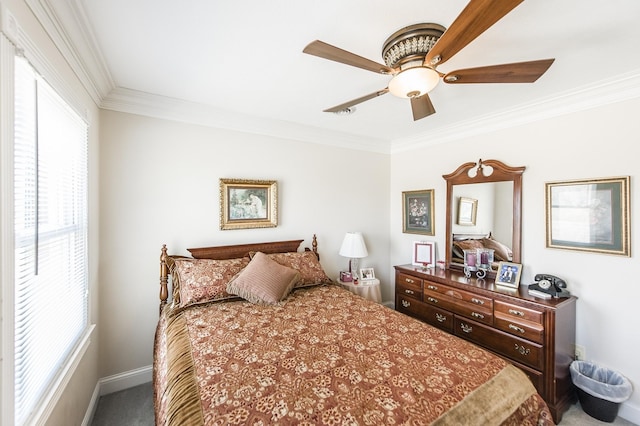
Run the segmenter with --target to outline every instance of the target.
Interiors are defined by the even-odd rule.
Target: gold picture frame
[[[466,197],[460,197],[458,205],[458,213],[457,224],[465,226],[476,226],[476,221],[478,200]]]
[[[546,247],[626,256],[630,257],[630,176],[554,182],[546,182]]]
[[[225,230],[259,228],[277,227],[277,205],[278,201],[277,194],[277,180],[253,180],[220,178],[220,229]]]
[[[499,263],[498,268],[495,279],[495,284],[513,288],[518,288],[520,280],[522,269],[522,264],[503,261]]]

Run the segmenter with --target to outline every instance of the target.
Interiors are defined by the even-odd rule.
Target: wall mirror
[[[448,267],[452,269],[464,269],[463,250],[471,250],[479,248],[494,249],[494,263],[496,264],[503,259],[510,262],[521,263],[521,229],[522,177],[525,167],[511,167],[497,160],[480,160],[476,163],[472,162],[463,164],[450,174],[443,176],[447,183],[446,242],[446,253],[445,260]],[[459,211],[460,208],[469,209],[469,200],[473,200],[471,208],[475,209],[472,220],[458,220],[468,217],[468,211]],[[489,273],[489,277],[495,277],[495,265]]]

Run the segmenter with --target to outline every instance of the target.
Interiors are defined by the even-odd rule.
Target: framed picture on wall
[[[630,209],[629,176],[619,177],[546,183],[546,245],[550,248],[558,248],[630,256]]]
[[[429,190],[407,191],[402,192],[403,220],[403,232],[406,233],[430,235],[431,236],[435,235],[434,226],[434,189]]]
[[[277,181],[272,180],[220,179],[220,230],[277,227]]]
[[[477,209],[478,201],[479,200],[465,197],[459,197],[458,210],[457,224],[467,226],[474,226],[476,223]]]

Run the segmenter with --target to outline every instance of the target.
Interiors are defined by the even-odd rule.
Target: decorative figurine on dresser
[[[443,176],[447,183],[446,245],[445,268],[426,269],[411,264],[395,266],[395,309],[462,338],[473,342],[507,359],[526,373],[548,405],[556,423],[560,422],[563,414],[576,399],[569,368],[574,357],[576,300],[574,296],[547,298],[531,295],[526,286],[513,287],[496,284],[496,273],[500,264],[521,264],[521,229],[522,177],[525,167],[510,167],[497,160],[464,163],[451,174]],[[477,213],[473,221],[458,221],[460,198],[477,200]],[[474,262],[465,256],[475,254]]]

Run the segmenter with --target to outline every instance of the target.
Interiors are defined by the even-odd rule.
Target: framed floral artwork
[[[407,233],[428,235],[432,236],[435,235],[434,224],[434,189],[429,190],[407,191],[402,192],[403,220],[403,232]]]

